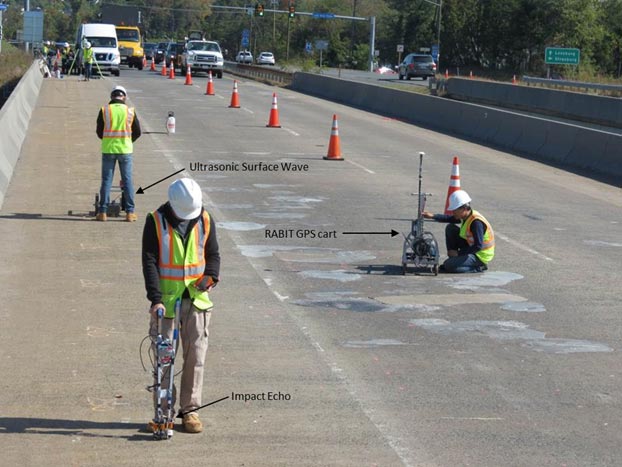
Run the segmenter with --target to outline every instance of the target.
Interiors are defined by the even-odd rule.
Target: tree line
[[[365,69],[368,63],[370,22],[342,19],[320,19],[298,14],[302,12],[324,12],[353,17],[376,17],[376,46],[379,64],[397,65],[398,59],[397,45],[404,45],[404,54],[432,47],[438,41],[440,9],[440,68],[469,67],[518,73],[542,73],[544,69],[544,52],[546,47],[567,47],[581,49],[580,69],[591,73],[619,77],[621,65],[620,49],[622,44],[622,0],[294,0],[130,0],[122,5],[135,5],[141,8],[146,39],[150,41],[173,39],[182,40],[190,30],[203,30],[208,38],[219,41],[231,58],[242,46],[242,30],[247,29],[250,33],[249,50],[256,52],[267,50],[274,52],[278,61],[314,58],[305,48],[317,40],[326,40],[330,44],[324,55],[324,64]],[[44,12],[44,39],[72,42],[79,23],[98,21],[102,2],[94,0],[30,0],[31,9],[41,8]],[[4,39],[14,39],[22,24],[22,0],[8,0],[9,7],[4,13]],[[252,7],[257,3],[263,3],[265,11],[263,17],[248,15],[245,10],[222,9],[217,6]],[[287,13],[271,13],[272,9],[287,11],[291,2],[297,13],[291,19]]]

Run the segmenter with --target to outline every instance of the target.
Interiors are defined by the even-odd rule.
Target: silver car
[[[253,58],[252,54],[248,51],[241,51],[237,54],[236,59],[237,64],[238,63],[242,63],[251,64],[253,63]]]
[[[275,65],[275,59],[273,53],[269,52],[261,52],[256,61],[258,65]]]

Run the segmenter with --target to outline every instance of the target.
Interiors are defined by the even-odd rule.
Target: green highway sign
[[[578,65],[580,58],[580,49],[570,48],[559,48],[547,47],[545,50],[545,64],[566,65]]]

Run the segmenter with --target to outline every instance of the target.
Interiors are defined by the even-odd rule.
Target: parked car
[[[400,80],[413,78],[414,77],[421,77],[424,81],[429,77],[435,76],[436,72],[436,63],[431,55],[412,53],[406,56],[398,68],[398,76]]]
[[[186,72],[182,68],[182,59],[183,53],[185,49],[185,43],[181,42],[170,42],[167,47],[165,54],[166,60],[166,64],[167,68],[172,66],[180,72]]]
[[[258,65],[264,65],[262,64],[271,65],[275,65],[275,59],[273,53],[269,52],[261,52],[256,61]]]
[[[237,64],[238,63],[242,63],[251,64],[253,63],[253,58],[252,54],[248,51],[241,51],[237,54],[236,59]]]
[[[146,42],[145,42],[143,46],[145,56],[147,60],[147,61],[151,61],[155,56],[157,45],[156,43]]]
[[[165,57],[166,51],[168,44],[168,42],[159,42],[156,47],[155,52],[155,63],[158,64],[162,62],[164,57]]]

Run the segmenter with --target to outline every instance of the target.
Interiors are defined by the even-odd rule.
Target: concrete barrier
[[[618,98],[566,91],[514,85],[510,84],[460,78],[447,79],[446,88],[450,98],[468,102],[493,105],[513,109],[541,113],[548,115],[618,128],[622,128],[622,100]]]
[[[291,89],[390,117],[400,119],[442,132],[468,138],[546,163],[571,169],[587,170],[622,186],[622,135],[549,120],[545,118],[529,116],[505,110],[438,97],[425,95],[330,77],[305,73],[295,73]],[[512,89],[503,92],[513,93]]]
[[[0,110],[0,209],[3,205],[4,197],[11,179],[15,165],[20,155],[22,144],[27,133],[31,115],[39,94],[40,87],[43,80],[43,71],[39,62],[35,60],[29,69],[20,81],[5,104]]]

